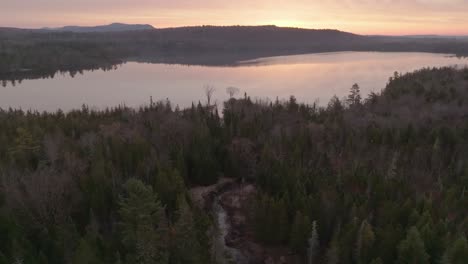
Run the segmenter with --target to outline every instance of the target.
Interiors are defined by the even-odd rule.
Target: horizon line
[[[90,25],[84,25],[73,24],[51,27],[52,26],[32,27],[2,26],[0,28],[20,29],[25,30],[41,30],[48,29],[52,30],[67,27],[79,27],[88,28],[105,26],[109,26],[114,24],[131,25],[147,25],[153,27],[153,30],[170,29],[184,28],[203,27],[274,27],[288,29],[318,30],[330,30],[364,36],[398,37],[461,37],[468,37],[468,33],[456,34],[426,34],[422,33],[408,34],[389,34],[381,33],[367,34],[355,33],[351,31],[347,31],[336,28],[315,28],[295,26],[280,26],[273,24],[261,24],[255,25],[251,24],[247,25],[238,24],[224,25],[204,24],[194,25],[174,26],[164,27],[157,27],[150,23],[134,23],[112,22],[113,23]]]

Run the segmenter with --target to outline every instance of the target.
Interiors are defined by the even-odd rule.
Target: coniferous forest
[[[301,104],[294,96],[285,101],[257,101],[246,95],[228,100],[221,106],[205,102],[197,103],[186,109],[180,109],[167,101],[153,102],[136,110],[124,106],[105,110],[93,110],[85,106],[80,111],[45,113],[9,109],[0,110],[0,263],[49,264],[82,264],[216,263],[213,253],[213,230],[216,223],[212,211],[196,205],[190,193],[193,188],[212,185],[227,177],[237,184],[251,184],[256,190],[242,210],[245,214],[244,232],[260,246],[287,253],[278,258],[271,258],[269,263],[362,264],[467,264],[468,257],[468,69],[441,68],[423,70],[402,75],[395,73],[381,93],[361,94],[358,85],[353,85],[347,98],[334,98],[325,106]]]

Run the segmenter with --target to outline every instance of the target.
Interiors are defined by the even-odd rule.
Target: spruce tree
[[[429,255],[427,254],[424,242],[421,238],[419,231],[416,227],[411,227],[408,232],[405,240],[401,241],[398,247],[398,255],[397,264],[416,264],[414,263],[423,264],[429,264]]]
[[[174,232],[173,238],[171,242],[171,250],[170,263],[175,264],[186,264],[194,263],[192,264],[202,263],[200,257],[201,253],[201,247],[199,242],[197,239],[196,232],[194,224],[194,218],[189,206],[186,201],[182,195],[179,199],[179,216],[177,221],[173,228]]]
[[[468,243],[466,237],[460,237],[447,249],[443,257],[442,264],[466,264],[468,261]]]
[[[312,230],[310,238],[308,240],[308,246],[307,253],[308,259],[307,263],[310,264],[314,263],[314,261],[317,256],[319,249],[320,244],[319,240],[319,236],[317,230],[317,221],[313,221],[312,228]]]
[[[305,253],[308,236],[310,230],[309,229],[310,223],[308,217],[303,215],[300,211],[297,211],[294,220],[293,225],[291,229],[290,240],[290,247],[297,252],[302,254]]]
[[[361,225],[358,234],[357,240],[356,243],[356,262],[359,263],[366,263],[368,262],[372,247],[375,240],[375,235],[371,225],[365,220],[361,223]]]
[[[351,88],[350,90],[350,94],[349,94],[346,102],[347,102],[350,107],[355,107],[360,105],[362,100],[360,92],[360,88],[358,84],[354,84]]]
[[[167,263],[167,252],[166,247],[167,243],[166,234],[166,221],[163,208],[160,203],[157,196],[153,191],[152,187],[146,185],[139,180],[133,179],[129,179],[125,185],[126,195],[121,198],[119,213],[121,218],[120,225],[122,236],[122,241],[131,255],[127,257],[127,261],[132,261],[140,264]]]

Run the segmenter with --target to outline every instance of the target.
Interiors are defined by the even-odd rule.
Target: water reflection
[[[182,107],[190,106],[192,102],[205,101],[204,86],[211,85],[217,88],[212,98],[219,102],[228,98],[226,87],[237,87],[241,90],[239,97],[246,92],[253,98],[287,99],[292,94],[301,102],[313,103],[317,98],[321,104],[326,104],[333,95],[340,97],[346,96],[352,84],[358,83],[364,96],[373,91],[379,91],[384,88],[389,78],[396,71],[404,73],[425,67],[435,67],[461,65],[468,65],[468,60],[442,54],[415,53],[340,52],[342,53],[333,53],[275,57],[243,62],[236,67],[217,67],[152,64],[130,62],[112,69],[96,70],[82,73],[78,71],[73,74],[74,78],[62,73],[55,74],[46,79],[25,79],[21,82],[15,82],[15,88],[9,81],[4,89],[0,89],[0,108],[15,108],[54,111],[60,108],[65,111],[80,108],[82,104],[101,109],[124,104],[135,107],[148,103],[151,96],[156,100],[170,99],[173,104]]]
[[[74,78],[77,74],[82,75],[86,72],[93,72],[97,70],[106,71],[110,71],[115,70],[123,64],[119,63],[121,64],[117,64],[102,66],[91,66],[84,69],[75,69],[52,71],[48,70],[40,71],[42,70],[32,71],[28,69],[23,69],[19,71],[11,72],[0,73],[0,79],[3,87],[10,85],[14,87],[18,84],[21,84],[23,80],[48,79],[52,79],[56,77],[56,75],[67,76]]]

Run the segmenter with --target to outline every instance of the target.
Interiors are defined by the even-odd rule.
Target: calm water
[[[384,88],[389,78],[396,71],[404,73],[425,67],[457,66],[462,67],[468,64],[468,60],[441,54],[415,53],[342,52],[335,53],[274,57],[245,62],[236,67],[212,67],[157,64],[145,64],[130,62],[113,71],[102,71],[86,72],[73,78],[68,75],[58,75],[53,79],[24,80],[21,84],[11,85],[0,89],[0,108],[16,108],[54,111],[58,109],[66,110],[80,108],[83,103],[95,108],[102,108],[125,104],[129,106],[138,106],[148,103],[151,95],[155,101],[169,98],[173,103],[182,107],[189,106],[192,102],[205,101],[204,86],[209,85],[216,87],[214,98],[218,103],[227,98],[226,87],[231,86],[239,87],[241,93],[237,96],[242,96],[246,92],[253,98],[285,99],[292,95],[296,96],[298,101],[312,103],[317,100],[324,105],[334,95],[342,97],[347,95],[350,87],[355,83],[359,83],[363,95],[367,95],[370,91],[379,91]]]

